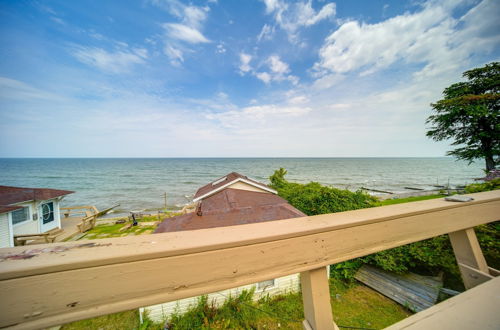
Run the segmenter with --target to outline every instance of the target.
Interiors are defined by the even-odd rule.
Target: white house
[[[155,231],[156,233],[203,229],[279,220],[307,216],[292,206],[285,200],[277,195],[276,191],[264,184],[237,173],[233,172],[198,189],[194,197],[196,208],[194,212],[166,219],[161,223]],[[300,280],[298,273],[287,276],[213,293],[208,295],[209,302],[213,301],[217,305],[221,305],[229,295],[234,297],[239,295],[244,289],[248,290],[255,286],[254,299],[290,292],[295,292],[299,290]],[[141,320],[145,311],[151,320],[158,322],[163,321],[174,312],[182,313],[188,310],[190,306],[196,305],[198,297],[193,297],[175,301],[146,307],[140,309]]]
[[[60,201],[67,195],[74,192],[70,191],[42,188],[25,188],[6,186],[0,186],[0,247],[14,247],[14,235],[41,234],[61,227],[60,210]]]

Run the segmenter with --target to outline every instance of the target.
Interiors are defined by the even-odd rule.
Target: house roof
[[[198,189],[198,190],[194,196],[193,201],[196,202],[212,195],[237,182],[243,182],[274,194],[277,194],[277,192],[266,185],[235,172],[232,172],[220,178]]]
[[[170,232],[211,228],[279,220],[307,216],[292,206],[285,200],[279,196],[263,192],[250,191],[230,188],[226,188],[202,200],[199,205],[197,211],[183,215],[165,219],[156,229],[154,233]]]
[[[0,214],[9,212],[13,211],[17,209],[21,209],[23,207],[21,206],[8,206],[0,205]]]
[[[7,207],[12,207],[11,204],[35,200],[46,200],[62,196],[73,193],[73,191],[51,189],[47,188],[26,188],[7,186],[0,186],[0,207],[2,210]],[[5,212],[10,212],[8,211],[2,211]]]

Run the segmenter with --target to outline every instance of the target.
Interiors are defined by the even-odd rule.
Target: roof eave
[[[236,178],[236,179],[225,184],[213,190],[208,192],[205,194],[193,199],[193,202],[197,202],[214,194],[222,190],[235,183],[239,182],[243,182],[250,185],[269,192],[278,195],[277,191],[262,184],[262,185],[243,178]]]

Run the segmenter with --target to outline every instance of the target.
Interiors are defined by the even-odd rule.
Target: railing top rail
[[[458,211],[464,207],[496,201],[500,201],[500,190],[468,195],[474,197],[473,201],[463,203],[445,201],[444,198],[424,201],[357,210],[338,213],[244,225],[179,232],[105,239],[81,242],[70,242],[0,249],[0,280],[47,273],[121,263],[176,256],[211,251],[279,240],[333,231],[406,217],[454,209]]]

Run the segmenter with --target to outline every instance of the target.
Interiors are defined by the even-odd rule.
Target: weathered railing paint
[[[442,199],[403,204],[302,218],[203,230],[98,240],[12,248],[0,250],[0,327],[35,329],[91,317],[203,294],[295,273],[311,271],[328,265],[443,234],[466,230],[475,226],[500,219],[500,191],[471,194],[475,201],[464,203],[447,202]]]

